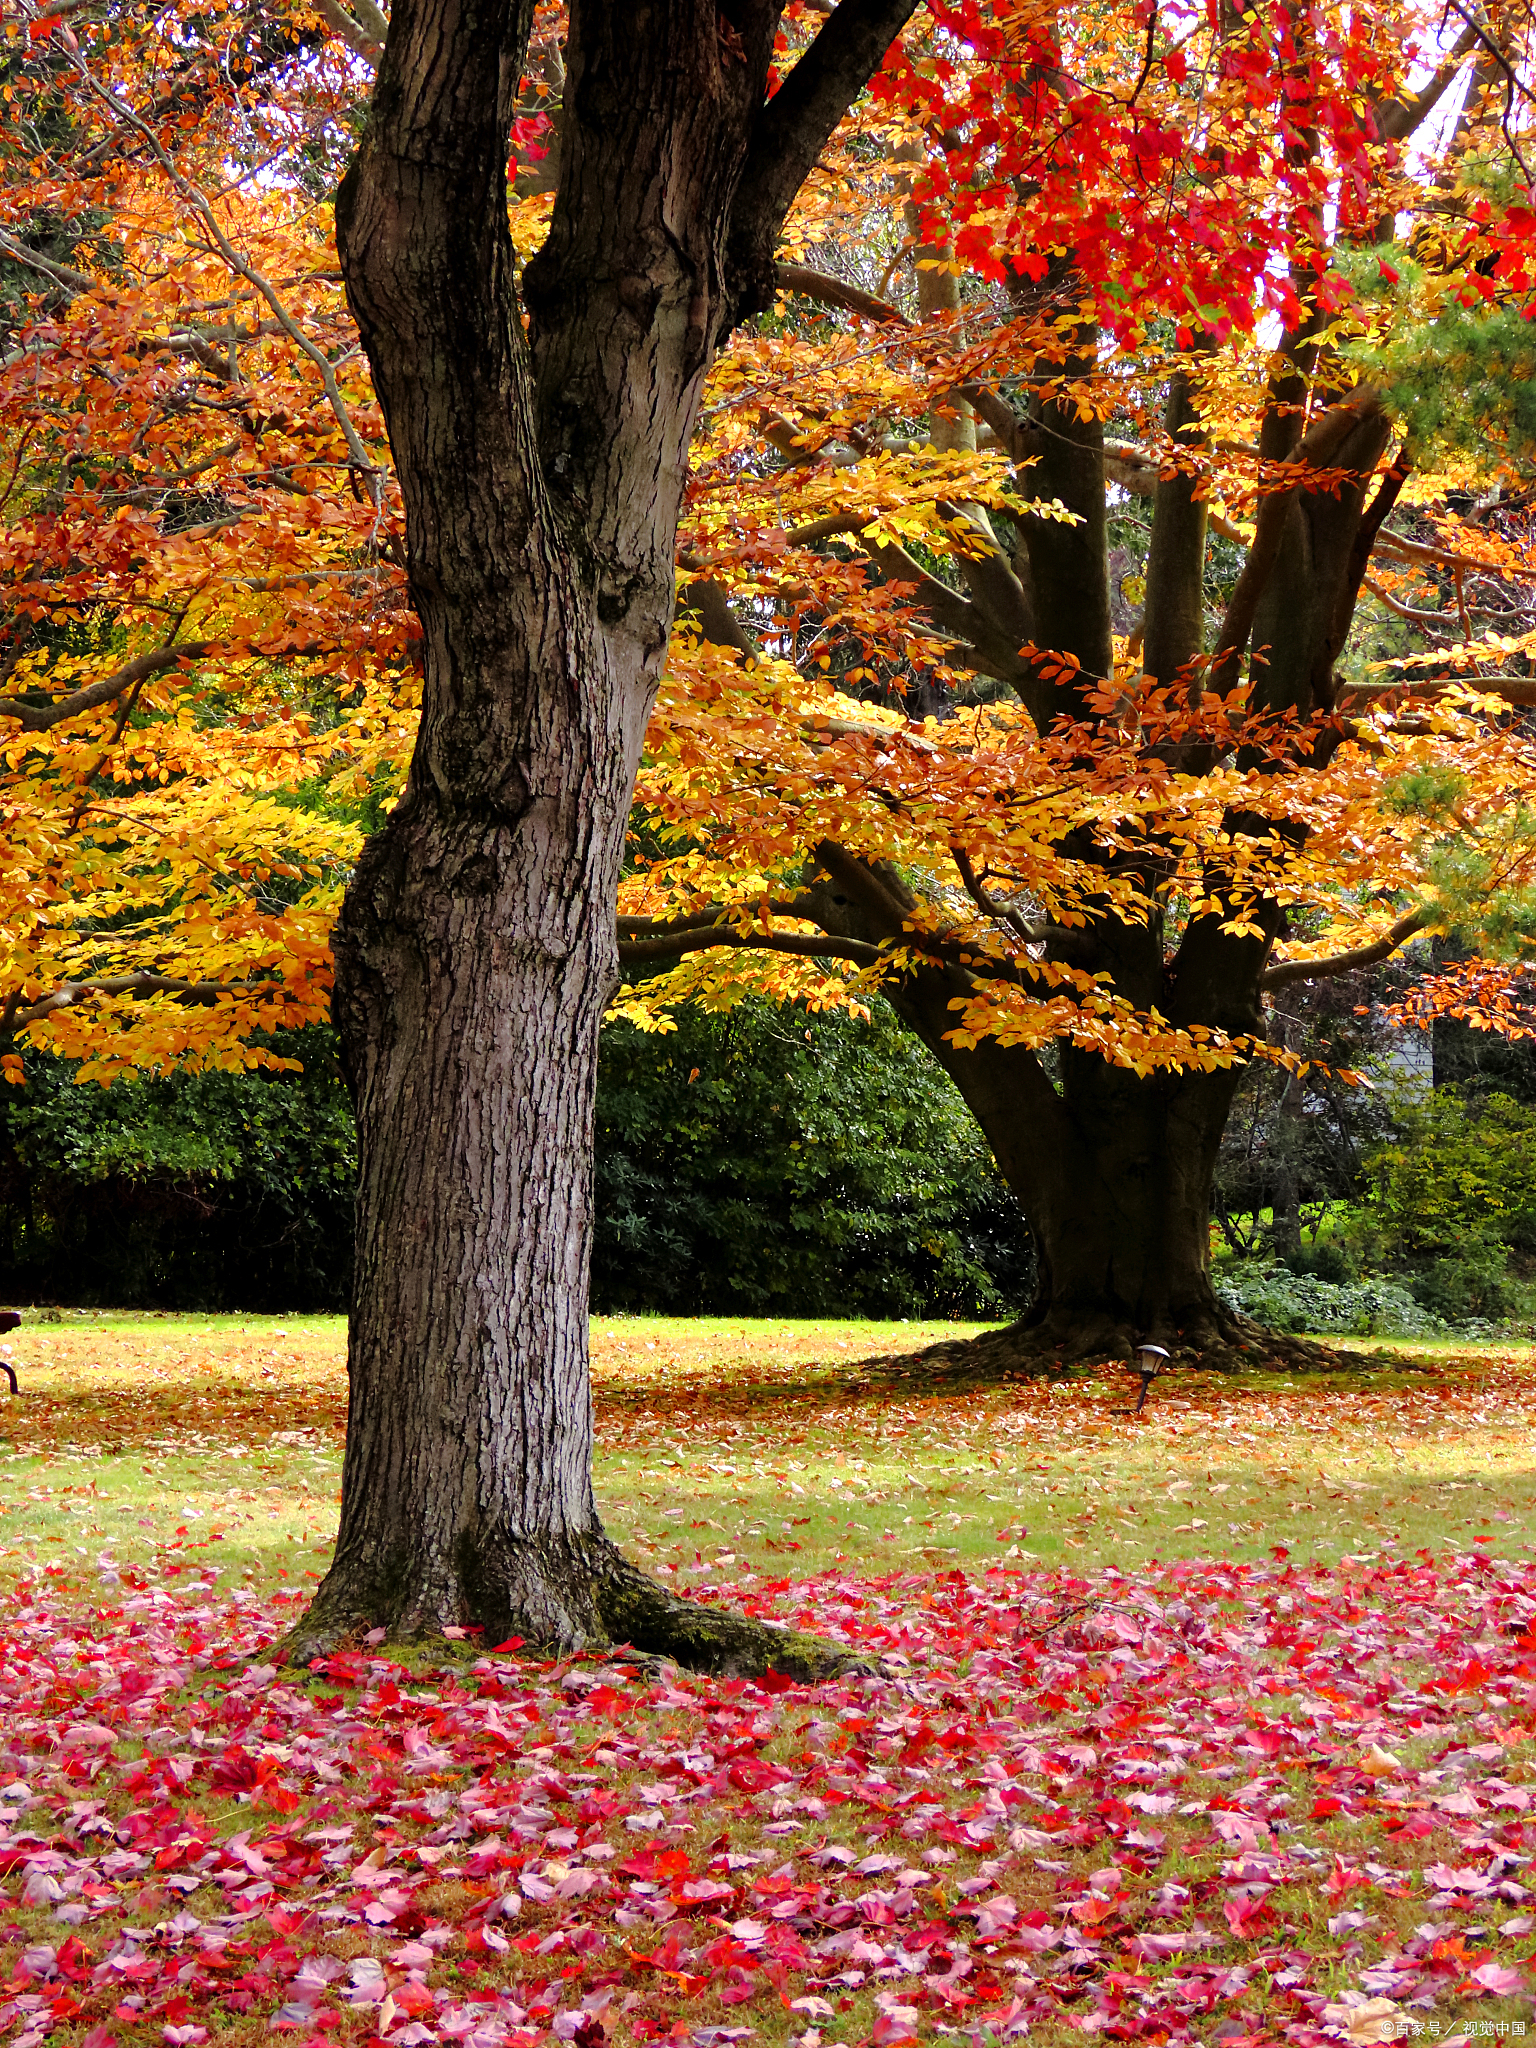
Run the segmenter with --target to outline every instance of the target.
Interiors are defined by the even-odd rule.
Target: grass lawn
[[[896,2043],[908,2037],[1296,2041],[1510,2033],[1530,2019],[1536,1925],[1527,1895],[1536,1718],[1536,1364],[1525,1348],[1386,1344],[1352,1374],[1171,1378],[1133,1420],[1131,1376],[986,1386],[909,1361],[951,1326],[603,1318],[594,1327],[598,1497],[610,1531],[680,1588],[840,1635],[886,1661],[883,1676],[812,1691],[654,1678],[616,1660],[540,1664],[358,1652],[311,1677],[261,1662],[325,1561],[334,1529],[345,1404],[344,1331],[338,1319],[65,1315],[10,1339],[23,1390],[0,1420],[0,2036],[34,2048],[177,2048],[291,2032],[295,2043],[699,2042]]]

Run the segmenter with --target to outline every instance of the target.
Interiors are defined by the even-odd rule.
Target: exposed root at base
[[[605,1537],[596,1534],[548,1546],[505,1541],[485,1549],[465,1568],[405,1595],[409,1572],[379,1570],[366,1588],[358,1571],[338,1561],[317,1590],[312,1607],[268,1655],[300,1667],[343,1650],[358,1649],[382,1629],[384,1642],[457,1649],[468,1631],[477,1651],[513,1642],[543,1657],[627,1647],[647,1660],[666,1661],[709,1675],[752,1678],[775,1673],[807,1683],[872,1672],[872,1666],[844,1648],[801,1631],[776,1626],[677,1596],[640,1571]]]
[[[1186,1367],[1233,1374],[1267,1370],[1326,1372],[1362,1369],[1376,1361],[1307,1337],[1267,1330],[1250,1319],[1219,1306],[1213,1311],[1199,1310],[1180,1327],[1164,1326],[1143,1333],[1104,1317],[1051,1317],[1030,1326],[1022,1322],[966,1339],[946,1340],[899,1360],[902,1376],[937,1381],[953,1378],[986,1380],[1025,1377],[1053,1378],[1085,1365],[1108,1365],[1134,1372],[1132,1353],[1138,1341],[1161,1345],[1169,1355],[1164,1370]]]

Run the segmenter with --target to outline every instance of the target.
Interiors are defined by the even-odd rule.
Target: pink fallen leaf
[[[1501,1996],[1519,1995],[1529,1989],[1529,1980],[1524,1972],[1512,1966],[1495,1963],[1484,1963],[1470,1973],[1470,1981],[1484,1991]]]
[[[105,1750],[115,1747],[117,1736],[112,1730],[98,1723],[87,1721],[68,1724],[59,1740],[63,1748],[70,1750],[100,1749]]]

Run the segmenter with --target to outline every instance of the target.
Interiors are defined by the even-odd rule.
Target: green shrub
[[[1442,1333],[1445,1323],[1419,1303],[1406,1288],[1383,1279],[1340,1284],[1311,1275],[1301,1275],[1263,1260],[1226,1264],[1215,1275],[1215,1292],[1228,1306],[1272,1330],[1295,1333],[1420,1336]]]
[[[1367,1196],[1366,1219],[1385,1262],[1396,1266],[1483,1256],[1488,1245],[1536,1248],[1536,1108],[1496,1093],[1475,1104],[1457,1089],[1445,1087],[1425,1097],[1400,1097],[1393,1105],[1398,1137],[1372,1151],[1363,1164]]]
[[[599,1077],[592,1300],[602,1309],[787,1315],[996,1316],[1025,1305],[1034,1271],[1028,1226],[956,1089],[881,1002],[868,1022],[749,1000],[722,1014],[680,1008],[677,1031],[657,1036],[620,1021],[605,1029]]]
[[[871,1023],[747,1003],[724,1015],[681,1010],[677,1032],[645,1035],[622,1021],[605,1029],[599,1073],[593,1299],[597,1308],[795,1315],[994,1316],[1023,1305],[1032,1287],[1029,1229],[954,1087],[882,1005]],[[350,1277],[356,1138],[329,1031],[317,1029],[285,1039],[281,1049],[305,1062],[302,1075],[178,1074],[159,1080],[78,1087],[72,1064],[29,1052],[26,1087],[0,1090],[0,1269],[11,1298],[87,1305],[292,1311],[345,1307]]]
[[[352,1116],[328,1029],[319,1027],[275,1039],[278,1050],[305,1063],[302,1074],[177,1073],[159,1079],[79,1086],[73,1063],[28,1051],[25,1086],[0,1089],[0,1264],[11,1297],[90,1305],[294,1311],[344,1308],[350,1279],[356,1150]]]
[[[1346,1283],[1358,1278],[1358,1267],[1349,1247],[1337,1238],[1331,1237],[1304,1246],[1284,1261],[1290,1272],[1300,1276],[1308,1275],[1333,1284]]]
[[[1414,1276],[1409,1284],[1414,1297],[1427,1311],[1452,1323],[1464,1323],[1472,1319],[1495,1320],[1507,1315],[1517,1306],[1518,1295],[1509,1278],[1506,1257],[1502,1247],[1490,1244],[1460,1256],[1439,1258],[1427,1270]]]

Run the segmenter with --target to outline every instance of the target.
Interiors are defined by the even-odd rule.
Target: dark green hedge
[[[1027,1298],[1031,1268],[1026,1225],[953,1087],[884,1009],[869,1023],[749,1003],[723,1015],[683,1012],[678,1031],[656,1036],[619,1022],[605,1031],[599,1087],[593,1301],[599,1309],[801,1315],[967,1315],[1004,1313]],[[349,1284],[355,1135],[329,1032],[311,1029],[280,1046],[305,1062],[301,1076],[206,1074],[81,1088],[66,1062],[29,1054],[25,1088],[0,1091],[0,1292],[10,1302],[292,1312],[344,1307]]]

